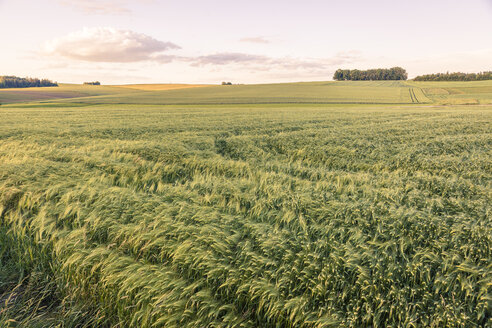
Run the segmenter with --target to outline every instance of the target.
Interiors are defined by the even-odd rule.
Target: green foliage
[[[492,80],[492,71],[485,72],[473,73],[466,73],[458,72],[448,73],[450,72],[444,73],[430,74],[418,76],[414,78],[414,81],[473,81]]]
[[[380,69],[358,70],[356,69],[352,70],[348,70],[338,69],[334,74],[333,79],[338,81],[349,80],[406,80],[408,77],[406,70],[400,67],[394,67],[389,69]]]
[[[491,171],[491,107],[429,107],[289,105],[158,106],[154,105],[100,105],[82,107],[4,107],[0,113],[0,295],[0,326],[41,327],[461,327],[490,327],[492,282]]]
[[[58,86],[58,84],[49,80],[45,79],[41,80],[37,78],[23,78],[12,76],[0,76],[0,88],[17,88],[40,87],[47,87]]]

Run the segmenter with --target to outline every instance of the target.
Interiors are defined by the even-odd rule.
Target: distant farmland
[[[14,90],[0,90],[0,219],[0,327],[453,327],[492,327],[491,312],[492,278],[492,133],[492,81],[467,82],[349,81],[258,85],[213,86],[160,91],[157,86],[140,88],[62,85],[55,91],[37,89],[27,96]]]
[[[126,85],[118,85],[117,87],[133,89],[149,91],[163,91],[180,89],[184,89],[202,87],[207,87],[211,85],[188,84],[128,84]]]
[[[162,84],[123,85],[119,86],[85,86],[69,84],[62,84],[56,88],[6,89],[0,91],[0,103],[6,104],[16,102],[41,101],[55,101],[59,103],[102,104],[152,104],[156,105],[191,104],[304,104],[442,104],[492,104],[492,81],[454,82],[377,81],[341,81],[337,82],[315,82],[251,85],[214,86],[210,85]]]

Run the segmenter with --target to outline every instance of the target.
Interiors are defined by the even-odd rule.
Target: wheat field
[[[340,83],[336,92],[321,83],[292,86],[265,86],[225,86],[125,94],[116,87],[107,87],[112,94],[86,94],[81,97],[0,106],[0,327],[431,327],[491,327],[492,268],[491,180],[492,106],[438,106],[449,86],[414,84]],[[362,103],[374,98],[381,104],[315,104],[313,100],[350,99]],[[478,85],[468,95],[488,95]],[[251,102],[240,104],[216,104],[222,100]],[[160,105],[178,99],[191,104]],[[277,104],[280,98],[300,101]],[[121,103],[110,103],[119,97]]]

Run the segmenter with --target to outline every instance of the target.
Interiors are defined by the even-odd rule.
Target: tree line
[[[100,85],[102,84],[98,81],[93,81],[95,82],[85,82],[82,84],[87,85]]]
[[[472,73],[466,73],[458,72],[448,73],[450,72],[445,73],[429,74],[418,76],[413,79],[416,81],[471,81],[488,80],[492,80],[492,71],[484,71],[486,72]]]
[[[45,87],[58,86],[58,84],[47,79],[29,78],[22,78],[14,76],[0,76],[0,88],[17,88],[40,87]]]
[[[345,80],[406,80],[408,77],[406,70],[400,67],[394,67],[387,69],[380,69],[358,70],[356,69],[352,70],[342,69],[338,69],[334,74],[333,79],[338,81]]]

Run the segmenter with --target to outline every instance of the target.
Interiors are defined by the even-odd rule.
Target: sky
[[[260,83],[331,80],[334,72],[337,68],[352,69],[386,68],[400,66],[406,69],[410,77],[422,74],[451,71],[475,72],[492,70],[492,0],[339,0],[250,0],[246,1],[214,0],[0,0],[0,75],[46,78],[63,83],[78,83],[97,80],[104,84],[154,83],[207,83],[216,84],[226,80],[235,83]]]

